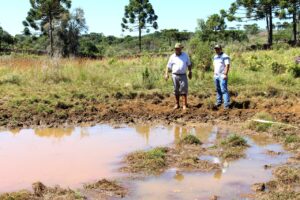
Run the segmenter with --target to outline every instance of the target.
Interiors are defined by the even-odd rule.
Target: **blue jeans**
[[[224,107],[228,107],[230,104],[230,98],[229,93],[227,87],[228,80],[226,79],[224,79],[219,76],[215,76],[214,79],[214,81],[216,89],[217,94],[216,97],[216,103],[217,105],[221,105],[222,103],[222,96],[224,100]]]

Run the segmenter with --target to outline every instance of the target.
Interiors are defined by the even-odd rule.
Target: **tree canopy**
[[[54,52],[54,48],[53,33],[56,27],[55,26],[55,20],[59,20],[69,14],[68,8],[69,10],[71,6],[71,0],[30,0],[31,7],[29,11],[25,21],[23,21],[23,26],[24,24],[25,28],[24,32],[28,34],[29,32],[28,26],[29,27],[30,27],[34,29],[34,30],[38,30],[49,37],[50,41],[50,55],[53,56]]]
[[[138,31],[139,33],[139,48],[141,52],[141,38],[142,30],[145,29],[149,32],[151,27],[152,28],[156,29],[158,28],[158,24],[157,22],[158,16],[156,15],[151,3],[147,0],[130,0],[129,5],[125,5],[125,11],[124,16],[122,19],[121,28],[122,26],[122,31],[128,30],[131,31]]]

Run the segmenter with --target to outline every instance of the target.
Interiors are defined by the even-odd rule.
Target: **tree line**
[[[87,33],[88,30],[83,10],[79,8],[70,11],[72,0],[29,0],[31,6],[26,18],[23,22],[24,28],[23,34],[12,36],[0,27],[0,50],[5,48],[7,49],[11,48],[15,49],[44,51],[48,53],[51,57],[56,55],[65,57],[72,56],[79,56],[100,57],[104,55],[114,55],[132,49],[131,53],[140,53],[143,49],[147,51],[160,52],[168,51],[174,42],[181,41],[189,41],[193,36],[204,42],[213,42],[248,41],[248,35],[255,35],[260,31],[258,25],[254,23],[245,25],[241,31],[238,23],[237,28],[227,26],[226,21],[232,21],[243,22],[251,20],[260,20],[265,19],[268,36],[267,43],[271,46],[274,40],[274,30],[276,26],[274,23],[274,18],[290,20],[291,23],[285,22],[282,24],[278,24],[278,29],[275,39],[281,38],[289,40],[289,30],[293,34],[292,43],[296,45],[299,35],[298,28],[299,24],[300,6],[300,0],[237,0],[232,4],[228,10],[221,10],[220,13],[209,16],[206,20],[202,19],[198,19],[198,24],[195,32],[184,31],[180,31],[176,29],[169,29],[158,31],[158,18],[152,5],[149,0],[129,0],[129,4],[124,7],[124,16],[121,20],[121,27],[122,31],[138,32],[138,37],[130,36],[121,37],[109,36],[105,36],[101,33]],[[150,33],[151,28],[155,30],[155,33]]]

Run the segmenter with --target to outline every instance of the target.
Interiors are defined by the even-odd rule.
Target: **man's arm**
[[[172,68],[172,57],[171,55],[166,66],[164,78],[167,80],[169,77],[169,73],[168,75],[170,69],[171,71]]]
[[[224,79],[227,79],[228,77],[228,73],[230,68],[230,64],[226,64],[225,66],[223,76],[224,74]]]
[[[188,64],[188,72],[189,70],[188,75],[189,79],[192,79],[192,64],[191,62],[189,66]]]
[[[164,76],[166,80],[169,78],[169,73],[168,75],[169,70],[169,66],[167,64],[165,71],[165,75]]]
[[[192,63],[188,54],[187,53],[188,62],[187,60],[188,70],[189,71],[188,74],[189,79],[192,79]]]
[[[224,71],[224,75],[226,75],[227,76],[230,68],[230,64],[226,64],[225,67]]]
[[[225,66],[223,74],[224,75],[224,79],[227,79],[230,67],[230,58],[228,57],[226,57],[224,61]]]

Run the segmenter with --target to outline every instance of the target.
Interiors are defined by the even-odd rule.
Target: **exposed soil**
[[[188,123],[217,123],[222,122],[231,123],[243,122],[249,119],[259,112],[266,112],[272,115],[276,121],[297,125],[299,125],[300,119],[300,100],[297,96],[290,99],[268,99],[259,97],[250,99],[233,99],[231,110],[225,110],[221,107],[216,109],[213,103],[213,99],[207,99],[200,97],[189,95],[189,107],[185,112],[181,109],[173,110],[174,100],[174,96],[164,96],[159,94],[145,95],[129,95],[125,96],[121,94],[117,94],[112,97],[108,97],[101,102],[93,101],[87,101],[82,99],[80,104],[83,106],[84,110],[77,110],[71,105],[58,105],[53,113],[36,113],[31,110],[9,109],[0,104],[0,126],[7,128],[11,128],[46,127],[55,127],[79,125],[84,123],[88,123],[92,125],[98,123],[110,123],[114,124],[127,123],[154,122],[173,123],[178,123],[183,125]]]
[[[0,195],[0,200],[83,200],[87,199],[100,200],[105,200],[111,197],[122,198],[127,194],[127,190],[123,187],[118,184],[114,181],[109,181],[105,179],[101,179],[95,183],[85,185],[84,188],[80,189],[76,191],[69,189],[64,189],[57,186],[52,188],[45,186],[42,182],[37,182],[32,184],[32,188],[33,192],[25,190],[20,191],[11,193],[5,193]]]

